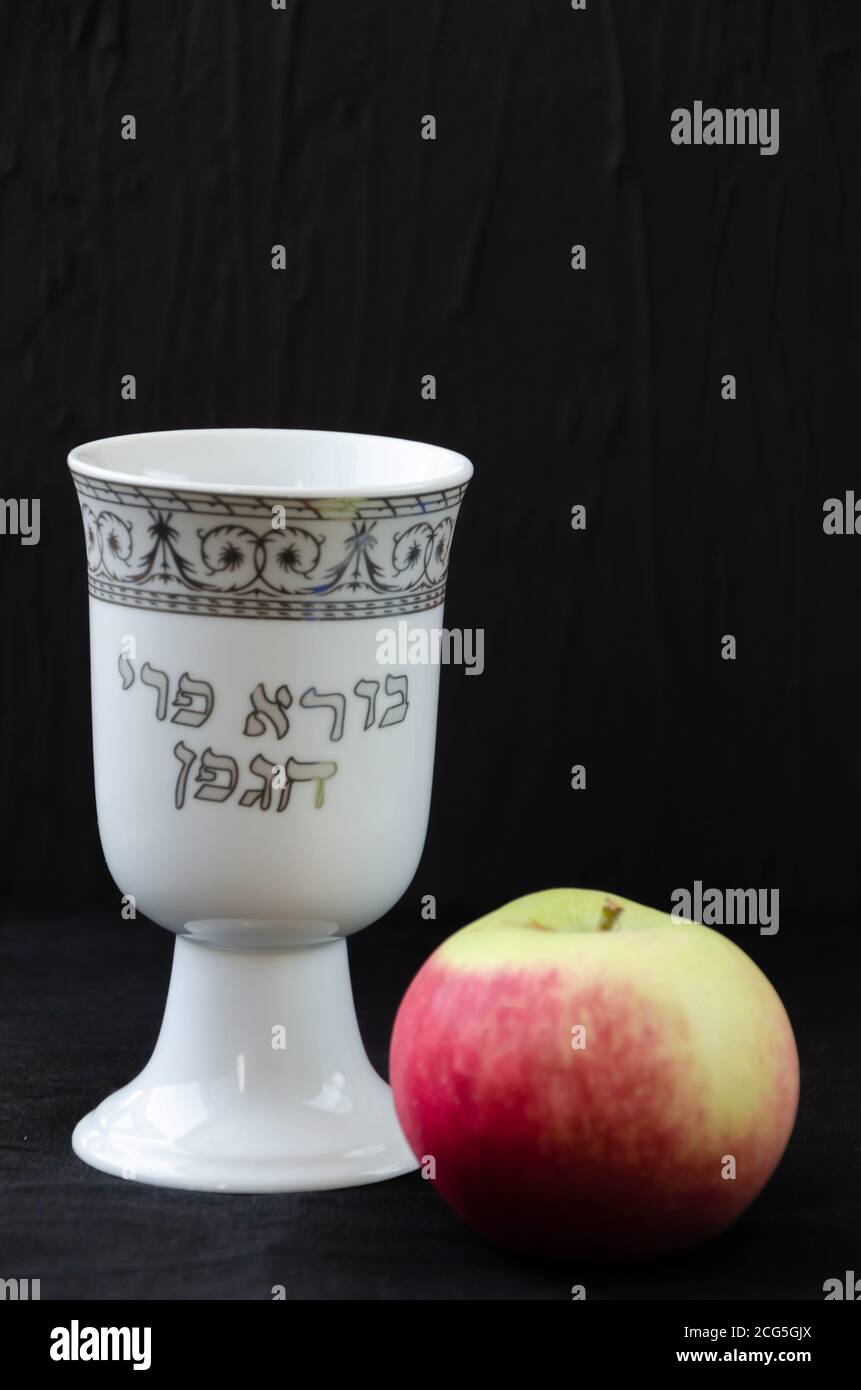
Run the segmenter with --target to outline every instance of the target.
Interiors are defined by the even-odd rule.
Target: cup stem
[[[283,950],[259,951],[219,949],[180,937],[176,940],[172,973],[162,1026],[153,1055],[141,1074],[79,1123],[72,1138],[76,1154],[97,1168],[135,1180],[176,1187],[243,1192],[311,1190],[374,1182],[417,1167],[397,1122],[389,1088],[372,1069],[361,1040],[351,991],[346,942],[342,939]]]

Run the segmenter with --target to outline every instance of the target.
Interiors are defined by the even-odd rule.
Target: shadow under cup
[[[173,1085],[186,1085],[206,1061],[209,975],[221,971],[218,1008],[236,1004],[234,1047],[243,1059],[245,1095],[253,1047],[243,1035],[248,1003],[264,985],[273,1009],[293,995],[300,974],[312,969],[322,1003],[321,964],[308,965],[308,948],[326,945],[324,974],[346,973],[346,952],[328,948],[385,913],[405,891],[418,864],[426,834],[434,754],[439,666],[408,660],[415,634],[440,628],[453,527],[472,467],[464,457],[433,446],[372,436],[277,430],[203,430],[124,436],[80,446],[68,456],[84,522],[89,585],[95,782],[101,843],[114,881],[137,909],[179,936],[170,993],[160,1045],[172,1048]],[[194,1061],[180,1037],[164,1037],[179,991],[197,999],[198,1036]],[[165,1134],[157,1121],[149,1149],[140,1117],[134,1175],[150,1181],[176,1181],[148,1161]],[[89,1127],[86,1160],[119,1172],[117,1154],[105,1157],[104,1124],[118,1126],[114,1112]],[[262,1053],[257,1107],[273,1104],[271,1058]],[[295,1016],[290,1050],[309,1049],[307,1030]],[[294,1078],[319,1088],[327,1079],[300,1066]],[[209,1080],[235,1056],[221,1047]],[[194,1180],[194,1155],[181,1185],[225,1185]],[[249,962],[254,953],[265,956],[265,973]],[[210,1142],[206,1161],[219,1160]]]

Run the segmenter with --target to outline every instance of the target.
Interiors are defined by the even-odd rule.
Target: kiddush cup
[[[238,429],[181,431],[122,436],[79,446],[68,455],[84,521],[89,576],[95,785],[101,842],[128,917],[139,911],[177,935],[164,1024],[145,1070],[76,1125],[72,1143],[80,1158],[107,1172],[157,1184],[232,1191],[308,1190],[376,1181],[416,1167],[396,1119],[388,1088],[370,1067],[357,1029],[344,938],[376,920],[400,898],[416,870],[426,833],[433,766],[439,665],[383,666],[379,633],[407,619],[411,630],[440,628],[451,537],[472,464],[446,449],[394,439],[322,432]]]

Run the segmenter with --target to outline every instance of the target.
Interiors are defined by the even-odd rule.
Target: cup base
[[[309,1151],[276,1157],[253,1156],[254,1135],[246,1130],[247,1151],[240,1156],[217,1155],[218,1136],[211,1136],[212,1155],[206,1158],[199,1148],[185,1149],[172,1136],[130,1133],[127,1127],[128,1105],[147,1104],[148,1093],[135,1081],[113,1095],[80,1121],[73,1131],[72,1148],[79,1158],[93,1167],[114,1176],[158,1186],[191,1190],[244,1193],[308,1192],[370,1184],[416,1171],[418,1165],[400,1131],[390,1097],[383,1096],[377,1116],[369,1117],[366,1132],[343,1137],[349,1146],[339,1151]],[[268,1125],[259,1142],[263,1151],[272,1148],[272,1127]],[[298,1124],[289,1135],[295,1150]]]
[[[106,1099],[76,1125],[71,1142],[76,1155],[93,1167],[128,1180],[191,1190],[256,1193],[323,1190],[372,1183],[414,1171],[418,1166],[398,1123],[389,1086],[375,1073],[364,1051],[355,1018],[344,940],[283,951],[229,951],[201,945],[178,937],[164,1020],[152,1059],[136,1079]]]

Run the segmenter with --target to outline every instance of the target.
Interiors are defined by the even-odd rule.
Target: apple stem
[[[599,919],[597,931],[608,931],[613,929],[617,921],[623,910],[622,906],[607,898],[602,908]]]

